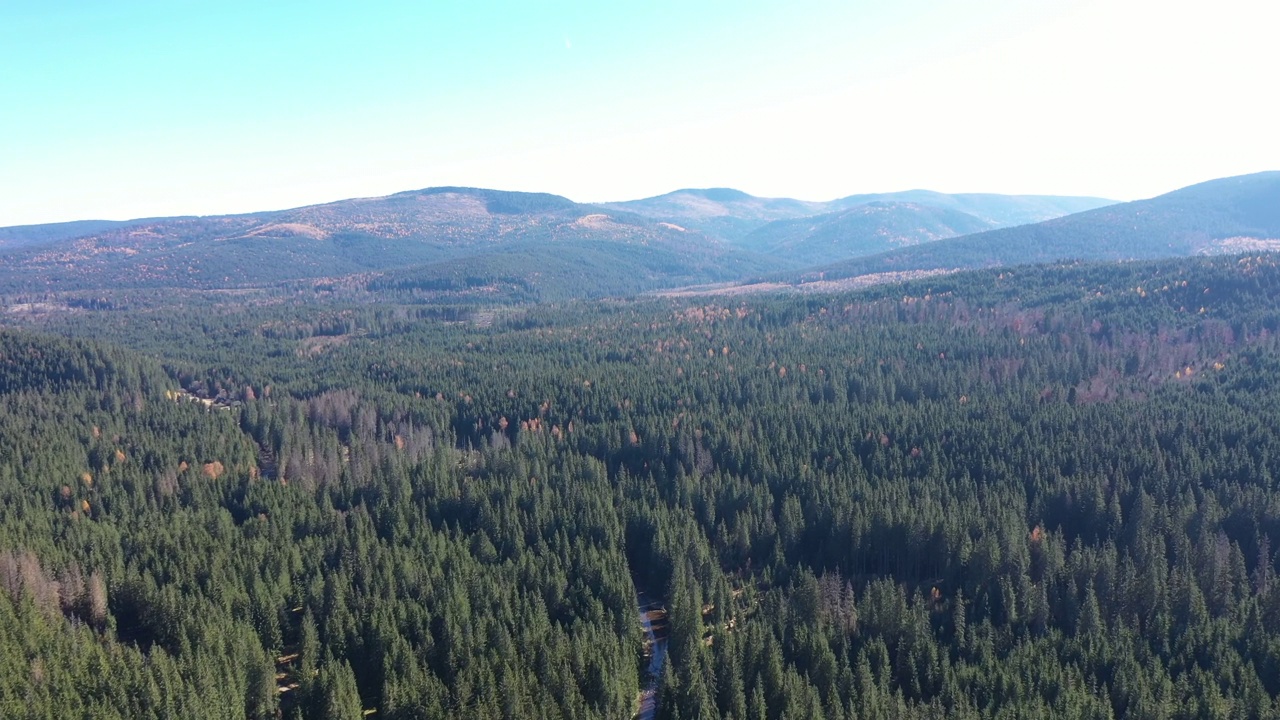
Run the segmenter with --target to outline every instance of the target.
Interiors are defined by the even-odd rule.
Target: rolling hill
[[[276,211],[223,216],[156,218],[118,222],[88,221],[0,229],[0,291],[22,294],[121,288],[227,289],[351,276],[342,286],[393,287],[418,297],[482,300],[496,296],[528,300],[625,294],[698,283],[734,281],[767,271],[793,269],[999,225],[949,206],[980,206],[988,215],[1006,217],[1031,203],[1042,209],[1096,201],[1088,199],[982,197],[982,204],[957,196],[912,191],[922,202],[844,200],[826,203],[756,197],[731,189],[684,190],[633,202],[584,205],[556,195],[454,187],[441,187]]]
[[[724,188],[684,189],[651,198],[606,204],[607,207],[675,224],[732,241],[742,238],[754,230],[772,221],[805,217],[822,213],[829,209],[826,203],[810,202],[784,198],[761,198],[736,190]]]
[[[1113,200],[1089,197],[1061,196],[983,194],[949,194],[925,190],[911,190],[891,193],[853,195],[828,203],[832,209],[843,209],[874,202],[910,203],[966,213],[985,221],[993,228],[1008,227],[1039,222],[1067,215],[1115,204]]]
[[[828,280],[889,272],[988,267],[1065,260],[1132,260],[1280,249],[1280,172],[1266,172],[1200,183],[1150,199],[1108,206],[1031,225],[1000,229],[900,249],[829,265],[803,273],[790,273],[775,277],[795,282],[819,277]]]
[[[551,302],[573,299],[630,296],[653,290],[693,284],[729,282],[777,265],[770,258],[729,250],[695,253],[677,253],[658,245],[634,245],[621,249],[590,240],[571,240],[553,245],[533,244],[377,273],[357,279],[355,285],[361,292],[402,301],[460,304]]]
[[[1209,181],[1147,200],[1100,207],[1034,224],[1000,228],[998,224],[1101,202],[1097,199],[943,194],[922,191],[850,197],[829,203],[757,198],[731,189],[687,190],[627,203],[584,205],[556,195],[445,187],[277,211],[225,216],[162,218],[122,222],[92,221],[0,230],[0,291],[12,295],[119,288],[228,289],[313,281],[368,293],[390,293],[419,302],[525,302],[618,295],[759,277],[785,283],[1074,259],[1105,260],[1143,259],[1280,248],[1280,171]]]
[[[128,226],[154,222],[149,220],[112,221],[106,220],[83,220],[33,225],[13,226],[0,228],[0,251],[56,242],[104,232]]]
[[[772,256],[783,257],[807,265],[822,264],[990,229],[990,223],[967,213],[940,207],[903,202],[872,201],[845,209],[811,217],[775,221],[757,229],[738,242],[739,247]]]
[[[68,240],[21,248],[6,254],[0,287],[24,291],[122,287],[236,287],[408,267],[527,250],[570,257],[584,247],[618,258],[618,272],[635,272],[636,266],[660,268],[718,266],[763,269],[769,265],[706,235],[625,212],[578,204],[555,195],[462,188],[435,188],[376,198],[349,200],[282,211],[226,216],[170,218],[120,224]],[[725,277],[721,271],[691,279]],[[689,273],[677,272],[673,276],[690,280]]]
[[[604,206],[672,223],[735,242],[743,240],[769,223],[825,215],[872,203],[910,204],[917,207],[963,213],[976,217],[985,223],[965,232],[1036,222],[1111,204],[1110,200],[1086,197],[1039,196],[1016,196],[989,194],[948,194],[924,190],[858,195],[825,202],[812,202],[783,198],[761,198],[736,190],[715,187],[711,189],[684,189],[652,198],[608,204]]]

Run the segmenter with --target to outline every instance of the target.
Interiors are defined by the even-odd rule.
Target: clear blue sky
[[[253,211],[437,185],[467,185],[560,193],[580,201],[630,199],[685,187],[730,186],[761,195],[827,199],[854,193],[924,187],[946,191],[1088,194],[1131,200],[1219,176],[1280,168],[1275,38],[1280,16],[1269,0],[967,0],[732,2],[432,2],[0,0],[0,225],[79,219]]]

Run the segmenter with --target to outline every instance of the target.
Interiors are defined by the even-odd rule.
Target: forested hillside
[[[946,213],[968,215],[978,218],[977,230],[1032,223],[1113,204],[1112,200],[1084,197],[999,195],[995,194],[952,194],[921,190],[853,195],[825,202],[812,202],[783,198],[764,198],[727,188],[685,189],[652,198],[606,204],[605,206],[656,219],[677,223],[736,243],[768,223],[827,215],[874,203],[912,205]],[[852,242],[862,240],[866,235],[851,234],[845,238]]]
[[[960,212],[977,217],[995,227],[1006,227],[1034,223],[1115,204],[1113,200],[1090,197],[1028,195],[1007,195],[976,193],[948,194],[925,190],[912,190],[897,192],[852,195],[829,203],[829,209],[845,209],[874,202],[911,203]]]
[[[655,197],[607,204],[608,207],[678,224],[683,227],[706,232],[731,241],[739,239],[755,229],[771,221],[815,215],[826,211],[827,203],[802,201],[786,198],[762,198],[729,188],[709,188],[705,189],[683,189]]]
[[[893,271],[987,267],[1068,260],[1134,260],[1280,250],[1280,172],[1265,172],[1219,179],[1183,188],[1154,198],[1103,207],[1030,225],[998,229],[957,238],[943,243],[929,243],[850,260],[809,271],[805,274],[830,279]]]
[[[444,187],[277,211],[221,216],[167,218],[106,224],[80,223],[0,229],[0,252],[6,241],[15,247],[0,260],[0,292],[61,291],[121,287],[144,288],[244,288],[302,279],[327,278],[526,252],[573,258],[585,247],[592,254],[610,257],[627,269],[639,266],[654,275],[672,267],[702,282],[710,278],[698,272],[710,257],[723,260],[720,276],[733,271],[736,263],[746,262],[749,270],[764,269],[764,263],[752,264],[717,239],[633,214],[574,203],[558,195]],[[621,272],[604,276],[625,285],[626,276]]]
[[[912,203],[874,201],[847,209],[805,218],[774,221],[750,233],[740,242],[740,246],[767,255],[788,258],[804,266],[822,265],[845,259],[875,254],[896,248],[930,242],[989,229],[991,224],[972,215],[959,211]]]
[[[629,295],[656,289],[740,280],[770,271],[844,259],[895,247],[1005,225],[1009,217],[1052,216],[1104,202],[1086,198],[951,195],[914,191],[915,203],[895,203],[891,212],[850,200],[821,203],[755,197],[730,189],[683,190],[656,198],[600,205],[578,204],[558,195],[458,187],[437,187],[380,197],[352,199],[290,209],[232,215],[155,218],[119,222],[89,221],[0,228],[0,294],[64,293],[115,288],[243,291],[310,282],[381,293],[390,289],[421,303],[505,304]],[[816,215],[811,222],[763,229],[772,220]],[[1001,220],[981,220],[951,207],[966,207]],[[798,239],[796,230],[818,225],[812,238]],[[838,205],[843,214],[832,218],[818,214]],[[765,235],[739,242],[756,229]]]
[[[359,305],[101,290],[86,302],[39,314],[6,314],[0,359],[0,717],[315,717],[628,718],[650,680],[636,593],[658,598],[666,618],[657,714],[665,718],[1268,718],[1280,713],[1280,489],[1279,258],[1266,254],[1177,261],[1027,267],[956,274],[840,295],[619,301],[513,308],[377,303]]]
[[[111,221],[87,220],[37,225],[0,227],[0,249],[11,249],[31,245],[51,243],[120,228],[128,225],[146,223],[148,220],[124,221]]]

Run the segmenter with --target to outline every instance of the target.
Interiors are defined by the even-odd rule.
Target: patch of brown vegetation
[[[1270,238],[1260,238],[1240,236],[1217,240],[1212,244],[1211,252],[1226,254],[1232,254],[1244,252],[1270,252],[1280,250],[1280,239]]]
[[[734,296],[752,294],[797,292],[802,293],[835,293],[883,284],[903,282],[958,272],[954,269],[924,270],[876,273],[841,279],[827,280],[818,276],[812,279],[805,279],[797,284],[778,282],[764,282],[745,284],[733,284],[729,283],[692,286],[662,291],[653,294],[664,297],[718,296]]]
[[[593,229],[599,229],[607,227],[614,224],[611,218],[608,215],[596,213],[583,216],[575,221],[573,225]]]
[[[347,343],[350,339],[351,335],[335,335],[331,336],[313,336],[300,341],[296,353],[300,357],[312,357],[323,353]]]
[[[274,223],[263,226],[247,233],[246,237],[305,237],[317,240],[326,239],[331,234],[327,231],[313,225],[299,223],[288,222],[284,223]]]

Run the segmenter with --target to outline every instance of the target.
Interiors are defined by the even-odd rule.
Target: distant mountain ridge
[[[898,247],[910,246],[990,229],[993,224],[958,210],[906,202],[872,201],[836,211],[810,217],[774,221],[753,231],[737,243],[741,247],[772,256],[784,256],[806,265],[815,265],[860,256],[874,254]]]
[[[634,277],[659,278],[668,275],[682,283],[731,278],[742,272],[757,272],[770,267],[763,259],[756,260],[715,238],[633,214],[575,203],[557,195],[445,187],[268,212],[237,215],[160,219],[119,224],[83,236],[21,248],[6,253],[0,275],[0,289],[53,291],[105,287],[236,287],[382,271],[518,252],[533,258],[561,252],[572,257],[585,242],[617,263],[597,262],[604,272],[625,272]]]
[[[737,190],[725,188],[683,189],[655,197],[622,202],[606,203],[606,207],[679,224],[684,227],[715,235],[731,241],[742,237],[768,222],[820,214],[828,209],[825,203],[809,202],[785,198],[759,198]]]
[[[1099,260],[1140,259],[1280,248],[1280,171],[1205,182],[1147,200],[1097,207],[1032,224],[1000,226],[1106,202],[1093,198],[948,194],[920,191],[852,196],[824,203],[757,197],[730,188],[688,189],[627,203],[579,204],[558,195],[456,187],[439,187],[276,211],[221,216],[164,218],[121,222],[97,221],[0,229],[12,249],[0,248],[0,294],[30,298],[31,294],[136,288],[230,289],[304,283],[343,289],[355,298],[390,297],[412,302],[506,303],[620,295],[708,284],[741,283],[751,277],[770,279],[770,285],[871,276],[888,279],[914,273],[1070,259]]]
[[[994,228],[1007,227],[1039,222],[1114,204],[1113,200],[1091,197],[1067,196],[977,194],[972,193],[948,194],[925,190],[910,190],[901,192],[854,195],[832,201],[830,206],[841,209],[874,202],[904,202],[930,206],[962,212],[987,222]]]
[[[126,226],[149,222],[144,219],[121,221],[99,220],[86,220],[32,225],[0,227],[0,251],[76,238]]]
[[[1112,204],[1116,201],[1089,197],[979,194],[949,194],[925,190],[856,195],[823,202],[802,201],[786,198],[760,198],[740,191],[723,188],[705,189],[684,189],[651,198],[602,204],[606,207],[624,210],[648,217],[665,219],[733,241],[744,238],[770,222],[822,215],[876,202],[887,203],[905,203],[966,213],[985,222],[988,229],[1041,221]]]
[[[948,237],[996,224],[945,205],[976,207],[976,202],[938,193],[926,194],[928,203],[887,201],[817,203],[781,198],[759,198],[728,188],[677,191],[659,197],[621,203],[579,204],[558,195],[459,187],[439,187],[288,209],[234,215],[157,218],[121,222],[99,221],[1,229],[0,291],[47,291],[139,287],[229,288],[370,273],[394,273],[396,287],[431,288],[481,295],[499,287],[516,288],[520,297],[564,297],[630,293],[691,283],[730,281],[761,272],[836,260]],[[982,196],[985,210],[1005,217],[1026,212],[1026,197]],[[1101,200],[1037,198],[1037,207]]]
[[[1273,171],[1207,181],[1152,198],[1099,208],[1030,225],[999,229],[849,260],[783,277],[820,277],[828,280],[876,273],[947,269],[961,269],[1071,260],[1137,260],[1237,252],[1280,250],[1280,172]]]

